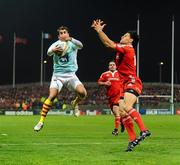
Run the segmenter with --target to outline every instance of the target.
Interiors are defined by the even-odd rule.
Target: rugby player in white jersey
[[[80,114],[79,107],[78,108],[78,103],[86,97],[87,95],[86,89],[82,83],[76,75],[76,71],[78,70],[77,58],[77,54],[78,50],[83,48],[83,44],[78,40],[77,40],[70,36],[68,27],[64,26],[61,26],[57,29],[58,33],[58,41],[57,41],[50,46],[47,52],[48,56],[53,56],[53,73],[50,85],[49,94],[48,98],[47,98],[43,104],[41,112],[41,116],[39,121],[37,125],[34,127],[34,131],[40,131],[43,127],[46,116],[52,105],[53,100],[55,99],[60,92],[63,86],[67,87],[67,89],[75,91],[77,95],[75,99],[72,101],[72,105],[74,112],[74,114],[77,118]],[[59,45],[61,41],[66,41],[67,47],[67,48],[66,52],[63,52],[63,50]]]

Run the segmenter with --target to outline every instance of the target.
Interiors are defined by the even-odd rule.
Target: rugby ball
[[[63,51],[61,54],[58,55],[64,56],[66,53],[68,49],[68,43],[65,41],[59,41],[59,43],[55,46],[58,47],[59,47],[64,50]]]

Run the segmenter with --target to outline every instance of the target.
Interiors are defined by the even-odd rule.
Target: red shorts
[[[129,77],[125,79],[123,77],[122,81],[123,87],[123,93],[124,91],[123,96],[125,92],[129,90],[133,90],[134,91],[139,95],[141,94],[142,90],[142,84],[141,80],[137,77]]]
[[[112,97],[108,99],[110,108],[112,109],[114,105],[118,105],[117,106],[119,105],[118,101],[120,100],[120,94],[119,96],[113,97]]]
[[[118,90],[120,91],[112,96],[108,97],[109,105],[112,110],[113,106],[113,105],[117,105],[118,107],[119,103],[119,99],[120,100],[122,96],[123,88],[120,89],[122,90]]]

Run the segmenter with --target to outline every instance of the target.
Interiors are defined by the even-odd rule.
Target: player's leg
[[[139,142],[137,138],[136,139],[136,135],[134,129],[134,124],[132,119],[130,115],[125,111],[126,107],[125,102],[124,104],[124,100],[123,98],[119,100],[119,105],[120,113],[122,120],[122,122],[128,134],[129,140],[128,146],[126,150],[128,153],[128,151],[132,151],[135,146],[139,144]]]
[[[82,100],[86,98],[87,94],[87,92],[84,86],[75,74],[71,76],[67,84],[67,88],[71,90],[73,89],[76,93],[76,98],[72,101],[71,105],[72,103],[72,107],[74,111],[74,116],[78,117],[80,114],[78,103]]]
[[[83,84],[80,84],[76,86],[75,90],[77,95],[76,94],[76,98],[72,101],[72,106],[74,110],[74,114],[77,118],[80,114],[78,103],[84,99],[86,98],[87,94],[87,92]]]
[[[150,136],[151,134],[145,127],[144,123],[139,112],[138,113],[134,107],[133,109],[133,107],[137,100],[137,97],[141,94],[142,90],[142,84],[141,80],[137,77],[132,77],[125,83],[124,84],[124,92],[125,90],[124,97],[124,104],[122,101],[124,108],[134,120],[137,124],[141,132],[140,134],[143,140],[146,136]]]
[[[114,115],[114,130],[112,132],[113,135],[117,136],[118,134],[119,124],[121,127],[121,132],[124,132],[124,126],[122,122],[122,117],[124,116],[124,112],[123,114],[119,109],[119,105],[117,104],[113,104],[115,105],[110,106],[112,111]]]
[[[122,120],[124,126],[128,134],[129,142],[126,150],[127,152],[132,151],[135,146],[139,144],[139,142],[137,138],[136,137],[135,131],[134,130],[134,126],[132,118],[128,115],[127,115],[123,117]]]
[[[57,97],[58,93],[58,90],[55,88],[50,88],[50,92],[48,97],[43,104],[41,112],[41,115],[40,122],[44,122],[44,121],[46,117],[48,112],[52,106],[52,104],[53,100]]]
[[[114,130],[112,132],[113,135],[117,136],[118,135],[118,131],[120,123],[121,117],[120,118],[119,106],[117,105],[113,105],[111,109],[113,113],[114,117]]]
[[[52,106],[52,102],[57,95],[58,94],[58,90],[55,88],[50,88],[50,90],[48,98],[44,101],[41,111],[40,115],[41,113],[41,115],[40,119],[38,123],[34,128],[35,131],[40,131],[43,127],[45,118],[46,118],[48,112]]]
[[[43,128],[44,122],[48,112],[52,106],[52,103],[53,101],[56,97],[60,91],[62,87],[63,86],[62,81],[58,80],[57,78],[53,76],[51,82],[49,90],[49,95],[48,97],[43,104],[41,111],[41,115],[40,119],[38,123],[34,128],[35,131],[39,131]]]
[[[125,91],[124,98],[125,108],[128,113],[133,119],[137,124],[141,132],[140,134],[142,139],[143,139],[147,136],[150,136],[151,134],[147,129],[145,126],[141,116],[139,112],[134,108],[133,107],[133,106],[135,103],[137,99],[137,94],[136,94],[131,91],[131,93],[127,91],[126,93]]]

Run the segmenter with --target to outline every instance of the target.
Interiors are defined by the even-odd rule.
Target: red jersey
[[[117,69],[121,76],[126,77],[130,77],[128,76],[135,77],[136,77],[136,58],[135,51],[132,45],[128,45],[116,44],[116,61]]]
[[[121,78],[123,86],[123,90],[125,91],[131,89],[137,92],[139,96],[142,91],[142,83],[140,79],[136,76],[136,58],[135,51],[132,45],[126,45],[116,44],[116,62],[117,68]]]
[[[112,71],[107,71],[103,73],[102,73],[99,79],[98,78],[98,83],[99,81],[103,82],[110,81],[111,83],[111,85],[110,86],[106,86],[107,88],[107,93],[108,99],[112,97],[116,97],[114,96],[119,95],[122,88],[121,89],[120,77],[118,71],[110,72]]]

